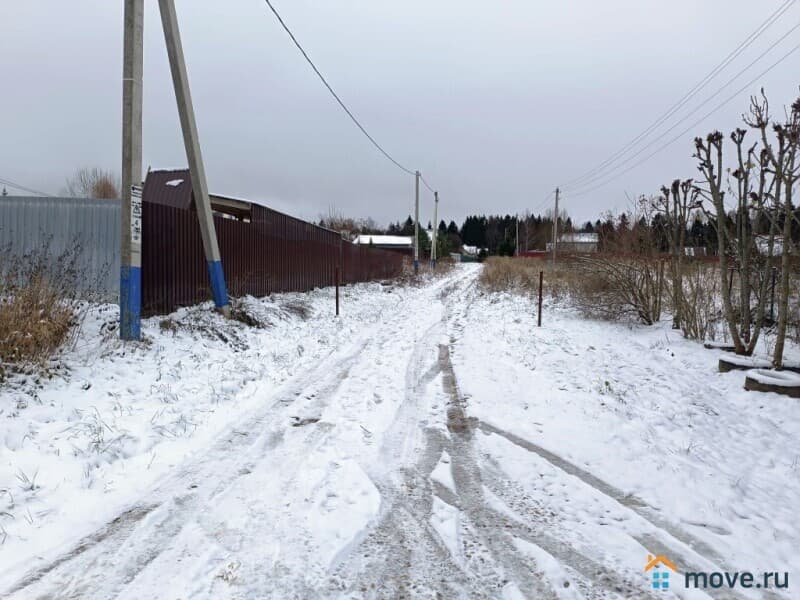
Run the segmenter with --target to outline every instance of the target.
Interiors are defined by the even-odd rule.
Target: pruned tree
[[[669,187],[665,186],[661,188],[662,195],[654,200],[653,207],[656,213],[663,216],[662,221],[666,229],[666,234],[670,255],[670,292],[672,304],[674,329],[683,328],[682,315],[686,302],[683,287],[683,266],[685,254],[686,235],[689,214],[695,206],[695,193],[692,179],[683,180],[675,179]]]
[[[791,257],[795,252],[794,244],[792,240],[792,228],[794,217],[793,190],[800,176],[800,158],[797,153],[800,146],[800,99],[795,100],[787,112],[783,122],[772,121],[769,112],[769,103],[762,89],[760,98],[752,97],[750,111],[746,120],[747,124],[759,132],[763,149],[762,158],[765,170],[770,171],[774,177],[774,190],[772,194],[773,210],[765,212],[772,220],[770,240],[775,229],[781,231],[781,275],[778,299],[778,318],[773,356],[773,364],[777,369],[783,366],[783,355],[788,324],[791,266]],[[768,130],[771,126],[773,135],[771,140]]]
[[[695,185],[698,196],[704,200],[709,200],[713,211],[709,216],[709,221],[715,224],[718,244],[718,250],[720,285],[724,319],[736,353],[745,355],[746,349],[739,334],[738,325],[731,297],[731,291],[727,281],[729,265],[729,247],[734,237],[730,227],[725,207],[725,192],[723,188],[723,149],[724,135],[718,131],[713,131],[704,138],[700,137],[695,138],[695,157],[698,162],[698,169],[702,174],[706,186]]]

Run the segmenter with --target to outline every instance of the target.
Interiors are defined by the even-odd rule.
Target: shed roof
[[[152,170],[148,172],[142,196],[150,202],[187,210],[192,206],[192,188],[189,169],[171,169],[169,170]]]
[[[597,243],[599,239],[599,235],[596,233],[567,233],[559,236],[559,242],[564,243]]]

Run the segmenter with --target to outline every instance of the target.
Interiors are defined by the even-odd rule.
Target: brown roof
[[[149,170],[144,186],[143,201],[163,205],[186,210],[194,208],[194,198],[189,169],[174,169],[172,170]],[[209,194],[212,209],[216,212],[229,214],[241,218],[249,218],[251,214],[251,202],[213,194]]]
[[[154,170],[148,172],[143,191],[143,200],[149,202],[187,210],[192,206],[192,188],[189,169],[178,169],[176,170]]]

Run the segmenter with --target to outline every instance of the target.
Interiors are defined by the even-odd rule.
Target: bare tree
[[[673,328],[677,329],[682,327],[682,315],[686,302],[683,289],[683,268],[688,217],[691,210],[694,206],[694,197],[696,193],[691,179],[683,181],[677,179],[672,182],[671,187],[663,186],[661,190],[663,195],[655,200],[653,208],[656,212],[664,215],[667,231],[667,237],[670,253],[670,273],[673,316]]]
[[[775,209],[771,219],[771,232],[777,226],[782,227],[781,272],[778,305],[778,319],[773,357],[773,364],[777,369],[783,366],[783,355],[788,322],[791,267],[790,260],[794,250],[791,234],[794,215],[793,193],[794,187],[800,176],[800,158],[797,153],[800,146],[800,99],[796,100],[787,112],[784,122],[771,122],[768,101],[762,89],[761,99],[752,98],[750,113],[746,121],[753,128],[759,131],[764,152],[763,159],[773,174],[775,181],[773,199]],[[771,123],[775,141],[771,142],[767,130]]]
[[[734,237],[729,225],[729,221],[725,208],[725,192],[723,188],[723,133],[714,130],[704,138],[699,137],[695,138],[695,157],[698,161],[698,169],[703,175],[707,187],[695,186],[699,197],[712,201],[713,214],[709,214],[716,230],[718,243],[720,286],[725,321],[736,353],[745,355],[746,351],[738,331],[738,325],[731,298],[731,291],[727,283],[729,264],[729,247]]]
[[[66,180],[65,187],[65,194],[71,197],[78,197],[108,199],[116,199],[120,198],[120,185],[117,177],[113,172],[104,170],[98,167],[84,167],[76,170],[74,174]]]

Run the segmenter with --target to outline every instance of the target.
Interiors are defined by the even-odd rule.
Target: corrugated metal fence
[[[110,301],[116,301],[119,293],[120,245],[120,202],[116,200],[106,200],[75,198],[0,197],[0,251],[12,257],[23,257],[47,250],[51,260],[68,252],[74,252],[76,256],[76,268],[80,271],[81,279]]]
[[[218,216],[214,218],[223,266],[230,294],[237,297],[246,294],[261,296],[276,292],[301,291],[333,285],[336,266],[341,267],[341,281],[346,283],[398,276],[403,270],[403,257],[396,253],[355,245],[342,239],[337,233],[258,205],[253,205],[250,223]],[[180,306],[191,305],[211,298],[207,269],[196,212],[145,201],[143,207],[142,307],[144,314],[159,314],[169,312]]]
[[[404,258],[397,253],[356,245],[343,240],[337,233],[258,205],[252,205],[250,223],[214,216],[229,294],[263,296],[274,292],[301,291],[333,285],[336,266],[340,267],[342,284],[396,276],[402,272]],[[83,279],[110,301],[118,301],[120,258],[120,201],[68,198],[10,197],[0,197],[0,252],[10,251],[11,256],[22,257],[49,246],[50,256],[55,257],[70,249],[78,249],[77,267]],[[148,202],[146,196],[143,208],[142,305],[144,314],[160,314],[212,298],[196,212],[189,210]]]

